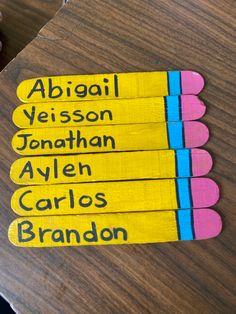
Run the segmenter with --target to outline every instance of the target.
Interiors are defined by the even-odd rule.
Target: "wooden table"
[[[0,37],[3,42],[3,50],[0,56],[0,69],[7,65],[26,45],[35,37],[40,29],[53,17],[55,13],[62,5],[62,0],[9,0],[0,0],[0,11],[2,12],[3,18],[2,22],[0,24]]]
[[[235,313],[236,309],[236,259],[235,156],[235,89],[236,73],[234,19],[233,12],[234,0],[223,1],[219,0],[153,1],[133,0],[127,1],[71,0],[40,32],[36,38],[1,72],[0,79],[1,126],[0,131],[0,198],[1,202],[0,223],[0,291],[19,313],[187,313]],[[11,149],[11,139],[16,129],[11,121],[12,110],[20,103],[15,94],[16,85],[22,80],[38,76],[113,72],[166,70],[193,69],[203,74],[207,82],[202,98],[207,106],[207,114],[204,120],[211,130],[211,138],[207,148],[214,157],[214,168],[211,175],[221,186],[221,200],[215,207],[223,216],[224,228],[221,236],[213,240],[165,244],[58,248],[34,249],[18,248],[11,245],[7,237],[8,226],[16,216],[10,208],[10,198],[16,187],[9,179],[9,167],[17,157]]]

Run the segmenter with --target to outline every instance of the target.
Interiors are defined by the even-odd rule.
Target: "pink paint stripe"
[[[220,215],[215,211],[211,209],[200,209],[198,210],[193,210],[193,222],[194,226],[195,238],[196,240],[200,240],[207,239],[215,237],[219,235],[222,229],[222,221]]]
[[[191,150],[192,171],[192,175],[195,176],[204,176],[204,175],[208,174],[212,167],[213,163],[211,155],[205,150],[195,148]]]
[[[203,146],[208,141],[209,137],[209,131],[206,125],[198,121],[187,121],[182,123],[184,123],[184,129],[185,147],[188,148],[200,147]]]
[[[181,71],[181,82],[182,94],[188,95],[195,95],[199,94],[202,90],[204,86],[204,79],[199,73],[192,71]]]
[[[191,190],[193,206],[195,208],[200,208],[209,207],[215,205],[219,199],[219,188],[215,181],[209,178],[191,178],[190,181]]]
[[[182,95],[180,96],[181,100],[181,107],[182,119],[183,121],[187,121],[196,120],[200,118],[205,114],[206,108],[204,102],[199,99],[198,96],[192,95]]]

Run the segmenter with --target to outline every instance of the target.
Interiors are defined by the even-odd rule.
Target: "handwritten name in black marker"
[[[44,169],[37,167],[33,167],[31,160],[28,160],[24,166],[21,172],[20,171],[19,179],[23,178],[32,179],[37,175],[41,176],[45,182],[49,181],[51,179],[56,179],[64,177],[89,176],[93,175],[92,174],[92,170],[90,166],[91,165],[80,163],[82,162],[78,162],[76,166],[74,164],[70,163],[67,164],[61,167],[59,166],[57,158],[53,158],[53,165],[52,167],[48,166],[45,166]]]
[[[95,125],[97,121],[113,121],[113,115],[111,111],[106,109],[97,111],[93,110],[84,110],[76,109],[71,111],[67,110],[63,110],[59,112],[54,112],[55,108],[53,106],[48,110],[40,110],[33,105],[30,110],[23,109],[24,116],[29,120],[29,125],[33,125],[37,122],[44,124],[49,123],[59,123],[66,124],[72,122],[76,123],[87,122]]]
[[[84,149],[94,147],[107,147],[112,150],[116,149],[116,144],[115,139],[111,136],[104,135],[102,136],[93,136],[89,138],[82,137],[79,130],[75,131],[69,130],[67,135],[66,133],[64,138],[57,138],[56,140],[52,140],[46,139],[36,140],[31,133],[17,134],[17,138],[23,142],[15,149],[18,151],[22,151],[26,149],[36,150],[37,149],[48,149],[52,150],[59,149],[67,149],[71,150],[75,149],[84,148]]]
[[[45,196],[41,196],[37,194],[35,195],[36,197],[33,203],[31,199],[27,200],[27,198],[32,196],[33,191],[30,188],[21,194],[19,198],[19,207],[26,211],[31,211],[34,209],[40,212],[49,210],[54,209],[59,210],[63,207],[67,207],[68,209],[81,208],[87,208],[92,207],[99,208],[103,208],[107,206],[106,196],[103,192],[98,192],[93,195],[88,195],[84,194],[80,195],[75,199],[75,191],[72,189],[68,189],[68,191],[62,193],[63,195],[51,197]]]
[[[52,229],[39,227],[35,228],[32,222],[28,220],[22,222],[17,224],[18,232],[18,242],[23,243],[29,242],[35,239],[38,239],[40,243],[46,243],[50,242],[59,243],[69,243],[73,242],[77,243],[86,242],[95,243],[101,241],[108,242],[112,240],[119,240],[128,241],[128,233],[126,229],[121,227],[105,228],[98,230],[96,222],[92,221],[90,229],[84,232],[82,232],[76,229]]]
[[[37,79],[34,84],[26,98],[30,100],[32,96],[37,95],[44,99],[45,98],[55,99],[75,97],[81,98],[85,98],[89,95],[90,96],[97,96],[95,97],[102,96],[110,96],[119,97],[118,75],[114,75],[112,80],[104,78],[102,83],[98,84],[86,84],[69,81],[64,86],[60,85],[53,85],[53,78],[48,78],[46,85],[41,78]]]

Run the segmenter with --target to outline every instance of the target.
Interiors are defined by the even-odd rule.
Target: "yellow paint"
[[[151,98],[119,99],[119,100],[101,100],[90,102],[92,101],[76,102],[56,102],[28,104],[23,104],[19,106],[14,110],[12,119],[16,126],[22,128],[55,127],[94,125],[109,125],[120,124],[165,122],[165,112],[164,97],[153,97]]]
[[[58,215],[100,213],[119,212],[145,211],[154,210],[165,210],[178,209],[175,180],[171,179],[167,180],[149,180],[99,183],[68,184],[60,185],[51,185],[49,189],[45,186],[30,186],[18,189],[14,193],[11,200],[11,206],[14,211],[21,216]]]
[[[125,73],[100,74],[86,75],[60,76],[37,78],[22,81],[17,88],[17,95],[20,100],[24,102],[37,102],[60,101],[74,101],[106,99],[125,98],[153,97],[160,96],[164,96],[168,95],[167,71],[161,72],[147,72]]]
[[[175,164],[175,150],[159,150],[157,151],[129,152],[92,154],[80,155],[55,156],[49,157],[27,157],[16,160],[11,167],[10,176],[13,181],[17,184],[29,185],[34,184],[49,184],[81,182],[122,180],[148,178],[172,178],[176,177]]]
[[[31,247],[75,246],[94,245],[122,244],[143,243],[169,242],[178,240],[175,211],[161,211],[157,212],[124,213],[98,214],[84,215],[52,216],[33,217],[23,218],[18,218],[10,225],[8,233],[9,240],[16,246]],[[88,239],[92,240],[89,243]]]
[[[25,155],[48,155],[65,154],[84,153],[101,152],[124,151],[149,150],[162,149],[168,149],[167,127],[165,122],[163,123],[133,124],[127,125],[102,126],[102,128],[99,126],[75,128],[76,127],[66,128],[42,128],[21,130],[14,135],[12,142],[12,147],[18,154]]]

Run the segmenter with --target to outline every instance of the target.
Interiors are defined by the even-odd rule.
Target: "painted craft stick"
[[[169,150],[147,151],[132,152],[112,153],[90,154],[82,155],[53,156],[27,157],[16,160],[11,166],[10,177],[14,183],[22,185],[69,183],[84,182],[107,181],[113,181],[135,179],[145,179],[185,177],[206,175],[210,170],[212,166],[212,159],[210,155],[207,151],[199,149],[194,149],[190,150],[187,149],[183,150]]]
[[[21,188],[15,191],[11,200],[11,207],[19,216],[67,215],[74,214],[89,214],[100,213],[123,212],[147,211],[185,209],[192,208],[205,208],[215,205],[219,197],[219,189],[216,183],[212,180],[208,178],[184,178],[182,179],[148,180],[132,181],[95,183],[67,184],[51,185],[49,189],[45,186],[30,186]]]
[[[146,72],[124,73],[97,74],[89,75],[55,76],[29,79],[21,82],[17,89],[17,95],[20,100],[24,102],[35,102],[91,100],[106,99],[152,97],[160,96],[189,95],[198,95],[204,86],[204,79],[199,73],[191,71],[164,71],[162,72]]]
[[[114,244],[139,244],[148,243],[169,242],[183,240],[201,240],[216,237],[221,232],[222,226],[221,218],[218,213],[210,209],[199,209],[195,210],[163,211],[150,212],[128,213],[95,214],[87,215],[50,216],[19,218],[12,222],[9,228],[8,235],[9,239],[14,245],[24,247],[42,247],[65,246],[103,245]]]
[[[20,155],[47,155],[64,154],[87,153],[101,152],[124,151],[157,150],[155,149],[175,149],[199,147],[205,144],[209,137],[209,133],[208,129],[203,123],[196,121],[190,121],[186,122],[176,122],[121,125],[107,126],[99,126],[75,128],[75,127],[67,128],[49,128],[27,129],[19,131],[14,135],[12,142],[13,149]]]
[[[199,119],[204,115],[206,108],[203,102],[197,96],[191,95],[182,95],[180,96],[154,97],[146,98],[120,99],[103,100],[78,102],[56,102],[28,104],[23,104],[19,106],[14,110],[12,119],[16,126],[23,128],[58,127],[73,126],[108,125],[140,123],[152,123],[170,121],[187,121]]]

